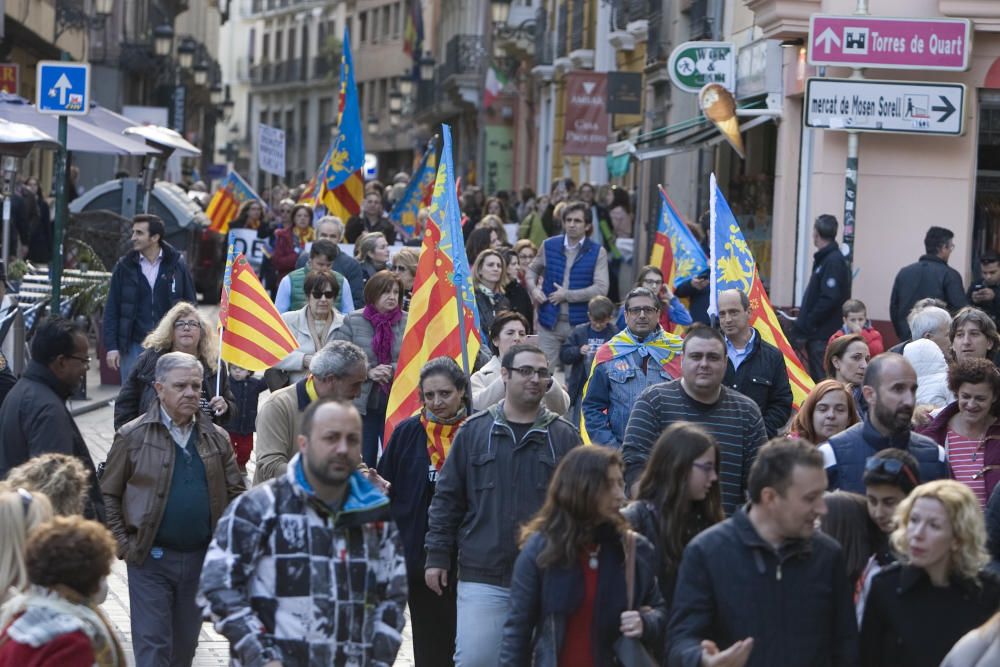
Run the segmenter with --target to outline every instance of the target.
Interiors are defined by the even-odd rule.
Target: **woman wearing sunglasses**
[[[306,305],[301,309],[281,314],[283,319],[299,343],[299,348],[287,356],[274,367],[286,371],[290,384],[297,382],[308,374],[309,365],[314,354],[333,339],[334,332],[342,326],[345,316],[334,307],[339,297],[339,284],[331,271],[310,271],[304,280],[304,291],[306,295]]]
[[[947,450],[947,458],[954,478],[968,486],[974,492],[981,507],[984,508],[992,490],[1000,481],[1000,422],[997,417],[1000,400],[1000,372],[990,360],[979,357],[965,357],[951,365],[948,372],[948,387],[957,399],[945,407],[925,426],[917,431],[930,437]]]
[[[142,344],[143,350],[122,387],[115,403],[114,416],[114,426],[116,430],[130,421],[146,413],[157,396],[154,386],[156,363],[162,355],[171,352],[185,352],[199,359],[205,372],[202,385],[201,410],[217,424],[225,424],[235,412],[235,398],[229,388],[227,367],[224,363],[219,369],[218,338],[214,330],[191,303],[179,302],[166,313],[153,331],[148,334]],[[216,393],[217,375],[221,371],[220,392]]]

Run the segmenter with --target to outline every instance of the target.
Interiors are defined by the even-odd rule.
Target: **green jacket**
[[[288,274],[290,282],[290,304],[289,311],[298,310],[306,306],[306,296],[304,290],[304,282],[307,272],[307,268],[304,267],[294,270]],[[331,271],[335,277],[337,281],[340,298],[337,308],[340,312],[350,312],[353,308],[353,304],[345,304],[344,276],[337,271]]]

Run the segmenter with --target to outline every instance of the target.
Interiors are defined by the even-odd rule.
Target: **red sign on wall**
[[[15,63],[0,63],[0,91],[16,95],[19,93],[19,65]]]
[[[566,75],[563,155],[605,156],[607,152],[609,125],[609,116],[607,112],[607,73],[583,71],[573,71]]]

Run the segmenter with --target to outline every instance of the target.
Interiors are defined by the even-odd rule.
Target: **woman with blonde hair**
[[[53,517],[52,506],[44,494],[10,486],[4,481],[0,486],[0,603],[4,603],[11,597],[25,588],[28,582],[24,555],[27,536],[41,524]]]
[[[53,512],[57,515],[83,515],[90,482],[88,470],[77,457],[59,453],[46,453],[32,458],[11,470],[5,479],[5,483],[12,488],[23,488],[33,493],[42,493],[51,503]]]
[[[390,256],[388,243],[384,234],[380,232],[371,232],[361,236],[355,243],[355,258],[361,263],[364,283],[378,272],[387,268]]]
[[[479,313],[480,329],[483,341],[488,339],[490,329],[497,313],[506,310],[510,310],[510,303],[504,293],[504,289],[508,283],[507,267],[505,257],[496,249],[487,249],[480,252],[476,258],[472,267],[472,275],[475,288],[475,298]]]
[[[890,538],[900,561],[884,569],[873,579],[866,603],[861,630],[861,656],[864,667],[937,667],[955,643],[967,632],[981,625],[995,613],[1000,603],[1000,580],[983,569],[988,561],[984,520],[976,496],[965,484],[952,480],[936,480],[916,487],[898,507],[895,517],[897,527]]]
[[[146,413],[156,398],[154,384],[156,363],[162,355],[171,352],[185,352],[199,359],[205,371],[202,386],[201,410],[221,426],[236,414],[235,399],[228,387],[228,373],[225,363],[219,368],[218,340],[214,328],[202,316],[193,304],[180,301],[169,310],[141,344],[144,349],[121,389],[115,403],[114,426],[116,430],[125,424]],[[221,372],[220,392],[216,393],[217,377]]]
[[[408,311],[414,285],[415,277],[419,260],[419,249],[412,247],[404,247],[394,255],[392,262],[392,269],[401,280],[404,292],[402,298],[402,310]]]

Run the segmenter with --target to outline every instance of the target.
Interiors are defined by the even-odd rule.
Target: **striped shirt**
[[[756,403],[737,391],[722,387],[719,399],[713,404],[705,404],[693,399],[683,390],[680,379],[648,387],[635,401],[624,435],[622,453],[626,466],[625,478],[628,487],[639,478],[654,444],[664,429],[674,422],[685,421],[699,424],[715,437],[720,447],[720,483],[724,511],[729,515],[745,502],[746,478],[758,448],[766,442],[766,432],[760,411]]]
[[[975,494],[980,504],[981,508],[985,508],[986,500],[985,480],[983,476],[984,459],[983,440],[979,438],[968,438],[949,428],[946,437],[947,459],[951,467],[954,478],[968,486]]]

